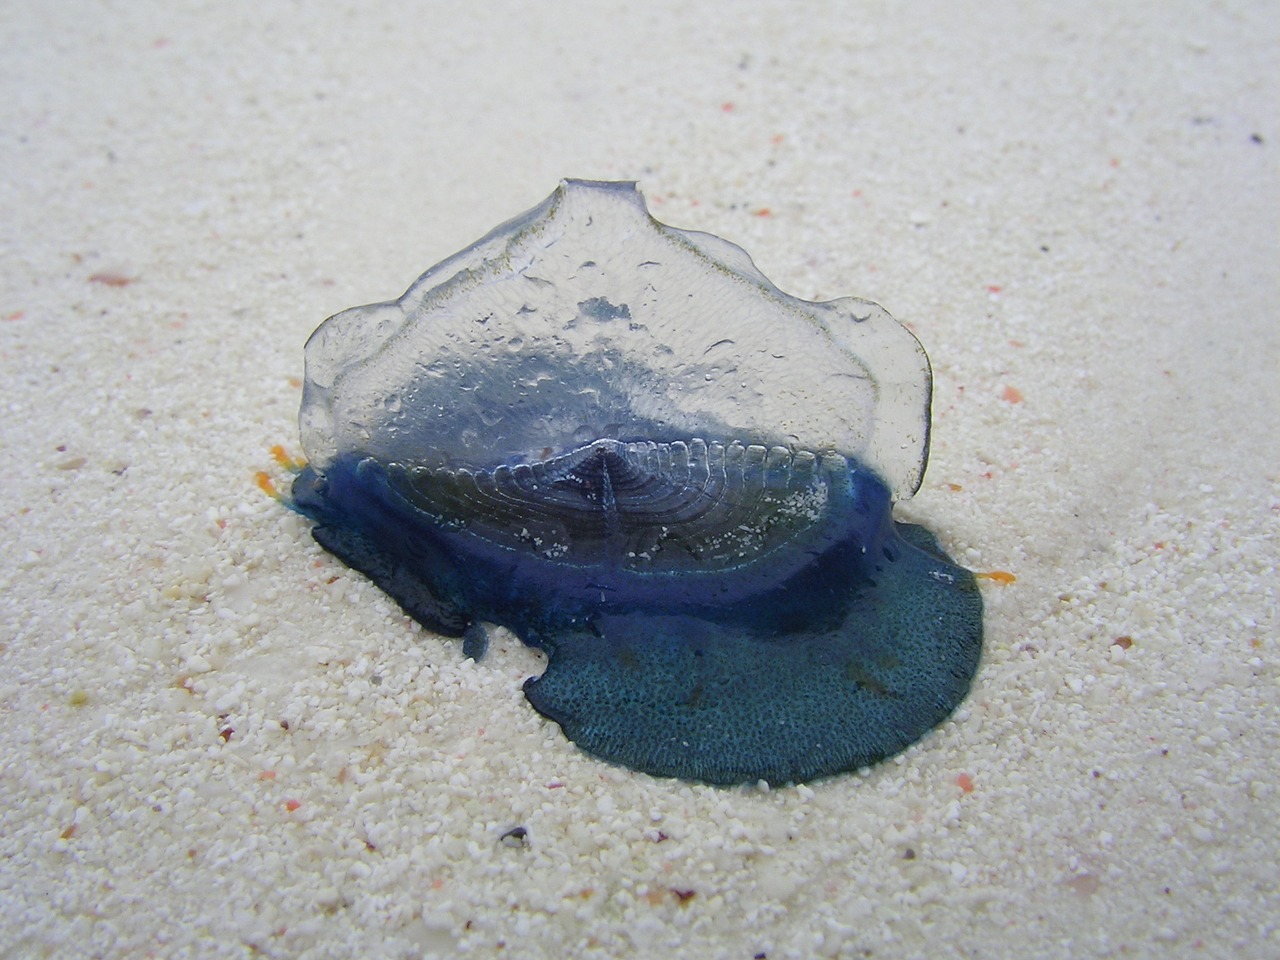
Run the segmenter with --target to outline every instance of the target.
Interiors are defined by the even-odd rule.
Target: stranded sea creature
[[[816,304],[785,295],[768,281],[739,247],[713,236],[674,229],[653,220],[633,184],[565,180],[547,200],[424,273],[398,301],[349,309],[323,322],[307,343],[300,433],[310,464],[293,483],[294,504],[313,520],[318,543],[375,582],[426,628],[463,639],[467,656],[484,653],[483,622],[502,624],[549,657],[545,674],[524,684],[527,699],[584,750],[648,773],[717,783],[801,781],[873,763],[906,747],[946,717],[968,691],[982,645],[982,603],[972,574],[952,563],[929,532],[892,521],[892,503],[917,491],[927,459],[931,372],[919,342],[877,305],[854,297]]]

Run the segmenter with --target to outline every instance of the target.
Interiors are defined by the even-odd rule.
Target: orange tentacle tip
[[[255,482],[259,489],[263,491],[266,495],[282,503],[285,498],[276,488],[274,482],[268,473],[264,471],[259,471],[255,473]]]
[[[295,457],[286,450],[283,445],[277,444],[271,447],[269,451],[274,461],[281,466],[295,473],[300,471],[308,465],[304,457]]]
[[[269,449],[269,453],[275,464],[285,469],[289,475],[285,480],[290,480],[302,472],[308,465],[305,457],[292,455],[282,444],[274,444]],[[297,507],[289,493],[278,489],[271,473],[264,471],[257,471],[254,476],[256,485],[262,492],[290,510],[298,511]]]
[[[993,581],[1001,585],[1009,585],[1015,583],[1017,579],[1016,575],[1007,571],[995,570],[997,571],[977,572],[974,577]]]

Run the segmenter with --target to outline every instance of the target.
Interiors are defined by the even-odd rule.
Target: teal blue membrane
[[[484,654],[483,623],[500,624],[548,655],[546,672],[523,686],[528,701],[580,747],[599,758],[650,774],[718,784],[801,782],[870,765],[909,746],[946,718],[966,695],[980,659],[983,603],[972,573],[954,564],[925,528],[892,521],[890,495],[875,473],[853,464],[834,482],[822,523],[777,551],[712,571],[645,571],[618,560],[581,564],[477,536],[463,517],[445,521],[420,508],[417,499],[372,458],[347,454],[319,472],[307,467],[293,483],[294,506],[315,521],[314,536],[323,547],[371,579],[426,628],[463,639],[468,656]]]

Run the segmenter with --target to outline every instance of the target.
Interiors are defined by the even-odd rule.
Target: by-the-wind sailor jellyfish
[[[292,487],[295,507],[315,520],[318,543],[373,580],[426,628],[465,639],[469,656],[483,653],[483,623],[502,624],[549,657],[546,672],[525,684],[526,698],[583,750],[648,773],[717,783],[801,781],[866,765],[905,748],[945,718],[968,691],[982,648],[982,603],[972,575],[951,562],[928,531],[892,521],[891,504],[916,492],[927,459],[931,372],[921,345],[879,306],[859,298],[812,303],[785,295],[760,274],[744,251],[727,241],[655,222],[633,184],[567,180],[544,202],[424,273],[398,301],[349,309],[325,321],[308,340],[300,434],[310,462]]]

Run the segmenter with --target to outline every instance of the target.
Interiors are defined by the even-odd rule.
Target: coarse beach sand
[[[1280,639],[1277,635],[1280,417],[1280,10],[1273,2],[602,2],[523,4],[9,2],[0,9],[0,446],[0,956],[76,958],[933,958],[1280,957]],[[500,630],[482,663],[411,623],[385,596],[312,543],[308,523],[265,494],[254,475],[288,483],[273,444],[296,456],[303,341],[327,314],[399,295],[421,271],[542,198],[564,177],[637,180],[658,219],[739,242],[782,290],[813,300],[854,294],[880,302],[924,342],[935,369],[933,454],[923,488],[898,514],[931,527],[960,562],[985,574],[986,650],[972,693],[953,718],[904,754],[871,769],[799,786],[710,787],[642,776],[583,755],[519,693],[541,657]]]

